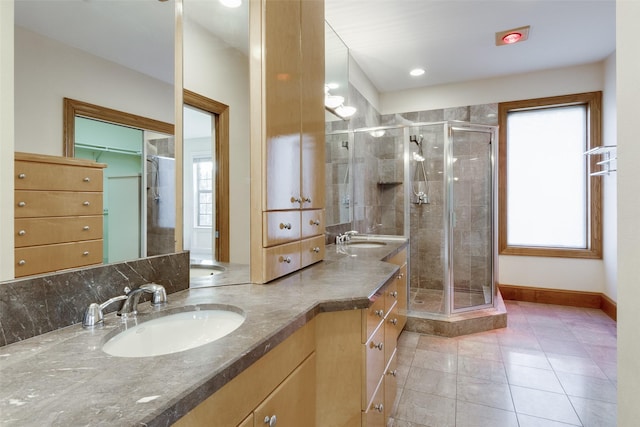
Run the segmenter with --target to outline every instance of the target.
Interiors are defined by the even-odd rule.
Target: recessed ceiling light
[[[414,77],[417,77],[425,74],[425,70],[421,68],[416,68],[412,70],[411,70],[409,74]]]
[[[236,8],[242,5],[242,0],[219,0],[221,4],[227,7],[232,8]]]
[[[529,31],[531,26],[525,26],[495,33],[495,40],[496,46],[507,45],[516,43],[524,41],[528,39]]]

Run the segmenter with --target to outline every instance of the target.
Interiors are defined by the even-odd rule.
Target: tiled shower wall
[[[411,239],[410,284],[411,288],[442,289],[444,281],[444,190],[443,173],[444,161],[443,152],[444,132],[442,124],[429,128],[409,128],[409,134],[424,135],[423,149],[428,155],[425,168],[429,182],[428,186],[421,174],[416,175],[416,161],[409,161],[411,183],[404,183],[404,133],[402,129],[387,129],[383,136],[376,137],[368,132],[355,132],[353,150],[353,169],[351,177],[354,181],[353,198],[353,223],[346,223],[340,218],[340,226],[327,220],[328,243],[332,242],[335,234],[352,228],[362,233],[404,235],[405,185],[411,185],[409,204],[410,214],[409,235]],[[454,188],[457,224],[454,234],[455,289],[479,291],[490,281],[491,270],[486,261],[491,255],[491,229],[490,182],[479,178],[489,174],[488,135],[465,132],[455,134],[453,155],[458,159],[454,165],[454,172],[458,178]],[[352,130],[380,126],[409,125],[413,123],[458,120],[476,124],[497,125],[497,104],[480,105],[385,115],[380,115],[358,91],[351,87],[349,102],[359,110],[350,121],[334,123],[327,130]],[[327,190],[327,198],[332,197],[334,212],[338,212],[336,190],[344,177],[341,173],[345,167],[342,163],[348,155],[347,150],[338,146],[347,136],[346,132],[338,138],[327,136],[327,178],[332,190]],[[428,188],[429,204],[418,205],[412,190],[427,192]],[[330,213],[327,207],[327,218],[339,219],[338,214]],[[411,143],[410,152],[417,151],[417,146]]]
[[[481,292],[483,286],[490,282],[492,272],[488,261],[491,256],[491,181],[486,178],[490,176],[490,155],[489,138],[487,134],[468,132],[454,132],[453,155],[457,159],[454,165],[454,199],[456,222],[453,242],[454,258],[454,289]],[[410,133],[424,136],[423,151],[426,156],[425,168],[429,183],[425,182],[420,169],[416,175],[417,161],[410,161],[411,193],[409,234],[411,238],[410,283],[411,288],[443,289],[445,275],[444,264],[444,230],[445,198],[443,177],[444,163],[443,149],[444,128],[440,125],[429,127],[411,128]],[[387,115],[382,117],[382,122],[386,125],[457,120],[478,124],[497,125],[497,104],[490,104]],[[413,192],[428,192],[429,204],[417,204]],[[417,146],[411,143],[410,152],[417,151]]]
[[[147,248],[147,254],[150,256],[170,253],[175,250],[175,226],[172,228],[160,226],[158,220],[159,210],[158,205],[159,201],[154,199],[159,189],[155,188],[156,183],[157,165],[147,161]],[[175,151],[173,138],[161,138],[147,141],[147,151],[149,155],[155,155],[175,159]]]

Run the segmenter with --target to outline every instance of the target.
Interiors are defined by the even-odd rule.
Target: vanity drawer
[[[103,249],[103,239],[87,241],[20,248],[15,248],[15,276],[17,277],[54,271],[83,266],[102,263]]]
[[[290,273],[299,269],[301,264],[300,255],[300,249],[301,245],[299,241],[264,249],[263,257],[265,259],[263,275],[268,282],[273,279]]]
[[[269,247],[278,245],[300,239],[301,232],[300,227],[300,211],[277,211],[275,212],[263,212],[263,247]]]
[[[103,215],[97,216],[52,217],[34,218],[19,218],[15,219],[15,247],[22,247],[88,240],[102,239],[103,230]]]
[[[400,327],[400,322],[398,314],[398,304],[395,304],[385,318],[384,325],[385,333],[384,331],[385,364],[388,363],[397,345],[397,339],[401,330]]]
[[[325,240],[324,236],[317,236],[312,238],[301,241],[301,268],[315,263],[320,261],[324,259],[325,249]]]
[[[60,191],[56,192],[42,191],[19,190],[15,192],[15,218],[22,218],[36,217],[67,216],[102,215],[103,207],[103,194],[90,192],[68,192]]]
[[[362,427],[386,427],[386,421],[384,399],[384,379],[378,378],[379,382],[376,388],[372,398],[368,403],[364,412],[362,412]]]
[[[301,214],[302,218],[301,223],[302,238],[305,238],[314,236],[323,235],[325,228],[325,211],[322,209],[318,209],[316,210],[312,210],[302,211]]]
[[[103,188],[102,168],[86,167],[48,163],[44,163],[15,160],[15,190],[54,190],[77,191],[92,191],[101,192]]]
[[[365,393],[363,393],[363,409],[371,399],[374,393],[378,383],[383,375],[385,367],[384,334],[384,327],[381,325],[372,335],[371,337],[364,345],[365,377],[364,383]]]
[[[393,276],[391,280],[387,284],[384,289],[385,309],[385,314],[389,312],[392,306],[397,303],[399,294],[398,291],[398,280],[397,278],[400,273],[400,271]]]
[[[362,329],[362,341],[363,343],[367,341],[375,329],[377,328],[384,318],[386,314],[385,307],[385,299],[384,294],[387,286],[386,284],[368,299],[372,300],[372,305],[367,310],[363,310]]]
[[[384,378],[384,405],[385,413],[387,416],[392,413],[397,395],[398,386],[397,371],[397,352],[394,348],[394,351],[387,366]]]

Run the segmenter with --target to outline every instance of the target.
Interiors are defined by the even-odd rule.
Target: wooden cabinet
[[[174,424],[178,427],[226,426],[256,427],[269,426],[265,421],[266,417],[276,416],[278,427],[286,427],[313,426],[316,415],[316,359],[315,352],[316,322],[315,318],[254,363]]]
[[[14,224],[15,240],[15,276],[19,277],[94,264],[102,263],[103,245],[102,241],[103,233],[103,187],[102,170],[106,165],[80,159],[22,153],[15,153],[15,220]]]
[[[315,420],[315,357],[313,353],[284,380],[254,411],[254,427],[259,427],[272,425],[282,427],[314,426]]]
[[[252,170],[257,174],[252,176],[251,212],[251,281],[258,283],[265,283],[323,259],[325,241],[318,239],[296,246],[289,243],[307,240],[324,234],[324,28],[324,2],[320,0],[255,0],[250,3],[250,18],[251,22],[250,45],[263,53],[259,58],[252,57],[251,76],[252,121],[260,125],[252,127],[251,144]]]
[[[400,301],[402,293],[398,286],[402,284],[399,273],[389,279],[385,285],[371,297],[372,303],[369,309],[320,314],[317,318],[317,342],[316,346],[318,387],[316,403],[317,408],[333,408],[329,413],[317,410],[316,425],[335,425],[360,427],[385,426],[391,414],[397,394],[396,364],[397,340],[402,329],[399,312],[402,305]]]

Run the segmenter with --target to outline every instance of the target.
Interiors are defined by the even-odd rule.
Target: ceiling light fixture
[[[416,68],[412,70],[411,70],[409,74],[414,77],[416,77],[424,75],[426,71],[424,69],[420,68]]]
[[[495,33],[495,40],[496,46],[508,45],[513,44],[527,40],[530,30],[530,26],[521,27]]]
[[[242,0],[219,0],[221,4],[227,7],[232,8],[236,8],[242,5]]]
[[[325,84],[325,98],[324,102],[326,110],[345,120],[352,116],[357,111],[355,107],[343,105],[345,100],[343,96],[337,95],[331,95],[329,86]]]

